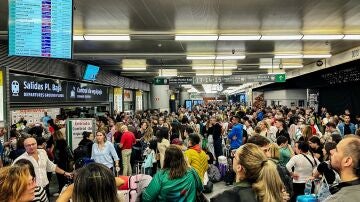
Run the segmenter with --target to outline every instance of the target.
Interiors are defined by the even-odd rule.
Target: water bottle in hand
[[[312,181],[310,180],[308,180],[305,185],[304,194],[306,195],[310,195],[311,194],[312,186]]]

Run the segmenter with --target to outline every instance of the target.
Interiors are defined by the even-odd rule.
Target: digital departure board
[[[9,56],[25,56],[57,58],[63,58],[70,59],[72,55],[72,0],[9,0]]]

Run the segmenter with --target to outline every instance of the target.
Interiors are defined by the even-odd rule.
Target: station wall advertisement
[[[109,88],[105,86],[102,86],[93,84],[76,82],[72,82],[55,79],[51,79],[42,77],[37,77],[24,75],[14,74],[9,74],[9,83],[10,91],[9,95],[11,103],[20,103],[39,102],[43,103],[66,102],[81,102],[85,101],[92,102],[106,102],[109,98],[108,94]]]
[[[115,87],[117,88],[114,88],[114,110],[116,110],[118,112],[122,112],[123,110],[123,89],[119,87]]]

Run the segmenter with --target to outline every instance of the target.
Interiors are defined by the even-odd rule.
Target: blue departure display
[[[72,0],[9,0],[9,56],[24,56],[61,58],[70,59],[72,54]]]
[[[83,78],[85,80],[90,80],[92,81],[96,80],[96,75],[97,77],[100,68],[97,66],[92,65],[88,64],[85,70]]]

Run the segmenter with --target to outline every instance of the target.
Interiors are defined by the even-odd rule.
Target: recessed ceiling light
[[[329,58],[333,55],[329,54],[317,54],[319,55],[315,54],[306,54],[302,56],[304,57],[302,58]]]
[[[73,38],[73,40],[85,40],[83,35],[74,35]]]
[[[237,69],[237,66],[214,66],[216,67],[212,66],[193,66],[192,69],[195,70],[210,70],[214,69],[216,70],[227,69],[225,70],[233,69]]]

